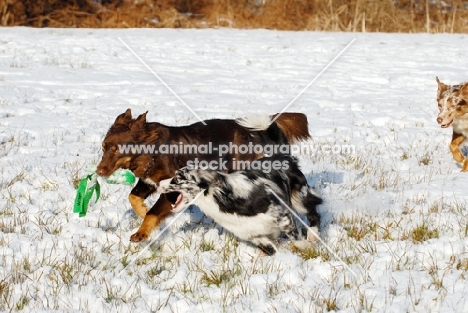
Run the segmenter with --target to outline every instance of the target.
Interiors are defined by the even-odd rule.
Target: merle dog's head
[[[468,83],[457,85],[447,85],[439,81],[439,80],[436,76],[436,80],[438,84],[438,91],[437,98],[439,113],[437,118],[437,122],[441,125],[442,128],[446,128],[450,126],[456,118],[462,117],[462,116],[466,118],[468,114]]]
[[[208,189],[209,185],[213,183],[217,172],[210,170],[192,169],[194,168],[184,167],[184,168],[177,170],[174,177],[160,181],[157,191],[158,193],[165,194],[166,199],[172,204],[172,211],[177,212],[183,209],[201,192]]]

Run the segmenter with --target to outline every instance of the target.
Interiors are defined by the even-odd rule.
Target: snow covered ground
[[[452,129],[441,129],[436,122],[436,75],[448,85],[468,80],[467,35],[427,35],[282,32],[259,30],[94,30],[1,28],[0,35],[0,311],[53,312],[468,312],[468,255],[467,196],[468,177],[452,159],[448,146]],[[326,202],[321,208],[324,245],[302,253],[291,250],[286,240],[274,257],[260,255],[258,250],[232,237],[194,208],[181,215],[152,245],[129,243],[129,237],[142,222],[131,209],[127,198],[130,186],[102,184],[102,197],[82,219],[72,212],[76,181],[86,174],[88,166],[99,161],[101,140],[116,116],[130,107],[135,115],[148,111],[148,119],[171,125],[182,125],[198,121],[186,107],[132,55],[118,38],[128,44],[201,118],[235,118],[251,113],[274,113],[283,110],[352,39],[356,40],[287,110],[308,114],[313,146],[354,145],[355,154],[305,153],[299,158],[304,172]]]

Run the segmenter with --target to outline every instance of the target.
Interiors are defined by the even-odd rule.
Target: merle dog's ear
[[[216,171],[208,170],[200,170],[202,169],[198,170],[198,176],[199,178],[197,184],[201,189],[208,189],[211,185],[216,186],[220,184],[224,185],[225,184],[225,180],[223,174]]]
[[[181,175],[185,177],[187,172],[191,169],[187,166],[185,166],[176,171],[176,175],[178,173]]]
[[[436,75],[436,80],[438,84],[438,96],[442,95],[440,94],[447,90],[448,86],[441,82],[440,81]]]
[[[459,91],[460,97],[466,101],[468,101],[468,83],[465,83],[460,89],[460,93]]]
[[[118,124],[128,125],[132,120],[132,116],[131,109],[129,108],[123,113],[118,116],[117,117],[114,123],[115,124],[117,125]]]
[[[209,185],[209,183],[205,178],[201,177],[198,183],[199,188],[204,189],[208,189]]]

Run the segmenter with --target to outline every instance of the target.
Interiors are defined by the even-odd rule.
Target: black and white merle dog
[[[159,182],[158,192],[163,193],[172,204],[173,211],[177,212],[185,208],[191,202],[199,207],[201,211],[239,238],[255,245],[268,255],[272,255],[277,251],[274,242],[282,232],[299,248],[304,248],[319,237],[320,216],[317,211],[317,206],[322,203],[322,199],[311,191],[304,175],[299,168],[297,159],[284,155],[277,155],[270,157],[265,157],[256,161],[256,170],[246,170],[238,171],[228,174],[212,170],[205,170],[186,167],[176,171],[175,177]],[[310,227],[305,241],[302,234],[296,226],[295,219],[288,207],[296,212],[307,216]]]

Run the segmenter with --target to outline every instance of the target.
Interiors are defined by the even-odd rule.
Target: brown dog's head
[[[97,165],[96,173],[101,176],[106,177],[119,168],[130,169],[137,175],[137,172],[145,172],[140,169],[133,167],[146,167],[152,159],[151,155],[145,155],[140,151],[130,150],[124,151],[123,147],[131,145],[155,145],[159,143],[159,139],[167,136],[167,130],[161,125],[157,123],[146,123],[146,116],[147,112],[142,114],[135,119],[132,118],[131,110],[127,109],[126,111],[118,116],[108,131],[102,144],[103,155],[101,162]],[[149,162],[137,162],[134,160],[146,160]],[[150,124],[155,124],[158,127],[150,127]],[[163,134],[166,136],[161,136]]]
[[[438,101],[439,114],[437,118],[437,122],[441,125],[442,128],[446,128],[450,126],[456,118],[464,117],[468,118],[468,87],[468,83],[463,84],[459,85],[446,85],[439,81],[438,77],[435,78],[438,84],[437,103]],[[466,116],[463,115],[467,114]]]

